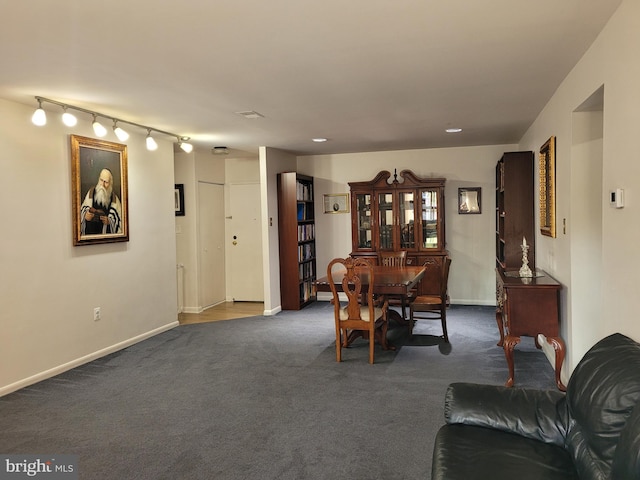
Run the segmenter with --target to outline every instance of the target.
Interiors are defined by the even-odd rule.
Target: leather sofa
[[[576,367],[568,384],[566,394],[560,392],[463,383],[450,384],[445,397],[445,424],[437,433],[433,453],[432,480],[530,480],[582,479],[587,480],[640,480],[640,344],[623,335],[616,333],[601,340],[588,351]]]

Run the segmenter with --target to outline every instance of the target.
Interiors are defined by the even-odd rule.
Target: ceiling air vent
[[[217,155],[225,155],[229,153],[228,149],[224,146],[217,146],[212,149],[212,154]]]
[[[236,113],[245,117],[245,118],[252,119],[264,118],[264,115],[261,114],[255,111],[242,111],[238,112],[234,112]]]

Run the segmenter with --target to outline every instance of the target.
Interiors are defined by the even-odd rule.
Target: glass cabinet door
[[[371,248],[372,236],[372,220],[371,216],[372,212],[372,194],[356,194],[357,220],[357,240],[358,248]]]
[[[399,192],[399,214],[400,238],[400,249],[415,249],[416,245],[415,236],[415,228],[414,230],[415,220],[414,192]]]
[[[378,245],[381,250],[394,250],[393,227],[393,193],[378,193],[378,212],[379,240]]]
[[[422,225],[422,247],[428,249],[432,248],[435,249],[440,248],[438,232],[438,190],[421,190],[421,197]]]

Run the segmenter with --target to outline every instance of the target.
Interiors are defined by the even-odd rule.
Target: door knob
[[[234,240],[232,243],[234,246],[237,245],[237,241]]]

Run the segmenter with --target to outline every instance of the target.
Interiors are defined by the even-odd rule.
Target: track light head
[[[65,125],[69,127],[74,127],[77,123],[77,118],[71,113],[67,112],[67,108],[68,107],[64,106],[63,107],[64,112],[62,116],[62,120]]]
[[[119,140],[124,142],[125,141],[129,138],[129,134],[127,132],[117,125],[117,120],[114,120],[113,130],[115,134]]]
[[[146,146],[149,151],[153,151],[157,150],[158,146],[156,142],[151,135],[151,131],[152,130],[148,129],[148,134],[146,138]]]
[[[93,120],[92,125],[94,132],[98,137],[103,137],[107,134],[107,130],[101,123],[97,121],[96,115],[94,113],[93,118]]]
[[[187,153],[191,153],[193,150],[193,145],[186,142],[191,138],[184,136],[186,137],[177,137],[178,139],[178,145],[183,151]]]
[[[44,126],[46,123],[46,114],[43,108],[42,107],[42,102],[38,97],[37,99],[38,103],[38,107],[32,116],[32,123],[37,126]]]

